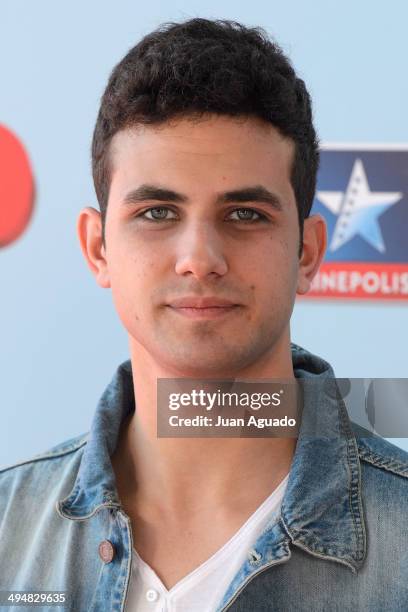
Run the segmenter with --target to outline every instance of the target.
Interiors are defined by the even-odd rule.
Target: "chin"
[[[202,349],[195,352],[191,352],[183,357],[174,355],[169,361],[172,368],[180,372],[180,375],[192,378],[203,378],[220,377],[224,378],[233,377],[238,370],[248,365],[248,359],[237,359],[237,353],[235,350],[232,355],[222,355],[218,354],[206,355]]]

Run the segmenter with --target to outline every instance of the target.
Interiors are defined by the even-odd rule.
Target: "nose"
[[[223,276],[227,272],[228,268],[223,252],[221,239],[215,228],[209,224],[201,221],[187,228],[180,239],[175,269],[176,273],[180,275],[192,274],[199,280],[204,279],[211,275]]]

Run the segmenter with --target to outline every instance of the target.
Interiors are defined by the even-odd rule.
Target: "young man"
[[[134,610],[242,611],[408,610],[408,457],[404,451],[350,423],[343,402],[312,391],[305,393],[301,432],[296,437],[158,437],[157,432],[157,379],[272,379],[326,381],[335,376],[327,362],[290,343],[290,319],[296,294],[306,293],[324,255],[326,236],[323,218],[310,215],[318,165],[318,150],[308,93],[281,50],[261,31],[233,23],[194,19],[182,24],[168,24],[144,38],[114,69],[101,103],[92,146],[93,175],[100,209],[84,208],[78,218],[78,234],[83,254],[99,286],[111,289],[117,312],[129,335],[130,360],[120,366],[101,399],[89,434],[67,442],[34,459],[4,470],[0,477],[0,590],[66,591],[66,608],[77,611]],[[329,436],[307,437],[305,425],[319,415]]]

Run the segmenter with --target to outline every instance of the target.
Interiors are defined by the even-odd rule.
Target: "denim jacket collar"
[[[57,509],[60,515],[72,519],[84,519],[92,517],[101,506],[120,506],[116,488],[114,472],[110,458],[116,447],[122,422],[135,408],[131,361],[127,360],[118,367],[112,379],[99,400],[85,447],[76,479],[71,493],[64,499],[57,502]]]
[[[346,565],[355,573],[362,567],[366,554],[366,530],[362,505],[360,464],[357,444],[344,402],[339,393],[333,370],[327,362],[292,343],[292,355],[296,379],[303,379],[304,406],[301,426],[287,486],[281,508],[281,521],[292,542],[300,548],[316,556],[335,560]]]
[[[313,555],[339,561],[355,572],[362,566],[366,552],[366,536],[361,497],[360,468],[357,445],[343,401],[335,394],[320,396],[313,384],[308,388],[307,381],[326,380],[329,384],[334,375],[332,368],[327,362],[292,343],[292,359],[296,378],[305,379],[303,415],[299,435],[281,510],[281,522],[288,536],[294,545]],[[131,363],[128,359],[120,365],[98,404],[80,466],[72,491],[66,498],[57,502],[58,513],[65,518],[81,520],[92,517],[101,507],[120,507],[110,458],[117,444],[121,423],[135,408]],[[313,435],[317,414],[326,435],[322,436]]]

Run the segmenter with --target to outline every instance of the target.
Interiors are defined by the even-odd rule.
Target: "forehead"
[[[235,118],[213,115],[198,120],[186,118],[169,121],[160,125],[138,125],[124,129],[116,133],[111,142],[110,153],[111,185],[115,182],[127,183],[139,180],[179,180],[205,183],[210,176],[212,181],[232,182],[253,180],[258,183],[267,181],[289,183],[294,153],[294,142],[284,136],[270,124],[257,118]]]

